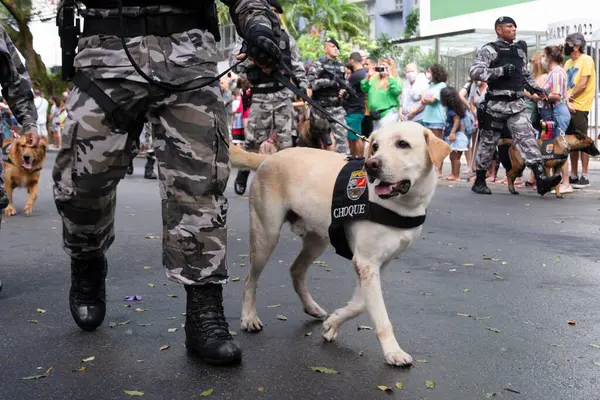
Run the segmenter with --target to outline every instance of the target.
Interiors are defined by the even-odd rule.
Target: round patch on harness
[[[349,199],[356,201],[362,196],[365,191],[367,187],[367,176],[366,171],[362,170],[352,171],[347,187],[347,195]]]

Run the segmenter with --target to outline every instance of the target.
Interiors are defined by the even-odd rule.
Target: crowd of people
[[[451,145],[449,174],[442,176],[443,164],[437,171],[441,179],[456,181],[463,179],[474,181],[477,176],[476,154],[480,144],[479,135],[482,112],[489,86],[485,80],[468,78],[462,87],[448,87],[448,73],[442,64],[434,63],[424,71],[415,63],[406,64],[401,78],[395,60],[387,58],[378,59],[369,57],[363,52],[353,52],[345,62],[338,60],[339,47],[335,39],[328,39],[323,50],[325,55],[306,67],[313,98],[328,109],[333,116],[344,121],[351,130],[345,131],[338,124],[329,123],[330,135],[338,144],[322,143],[322,148],[363,157],[364,143],[355,133],[368,137],[372,131],[395,121],[414,121],[428,128],[438,137]],[[525,67],[534,82],[542,91],[536,93],[525,89],[517,100],[523,99],[525,104],[524,116],[535,131],[535,138],[539,139],[543,124],[552,124],[554,136],[578,132],[588,135],[588,116],[592,106],[595,83],[594,59],[585,53],[585,38],[579,33],[570,34],[564,45],[547,46],[527,60]],[[244,131],[248,130],[248,122],[251,117],[252,85],[243,75],[231,74],[221,80],[221,89],[228,109],[233,143],[238,146],[244,146]],[[514,124],[506,119],[499,142],[494,143],[490,165],[486,167],[485,183],[507,184],[507,176],[499,179],[498,174],[501,164],[507,172],[512,168],[508,150],[512,142],[514,130],[529,132],[520,122]],[[561,172],[561,193],[569,193],[590,186],[588,178],[589,155],[582,152],[571,152],[569,162],[565,163]],[[311,113],[320,114],[301,99],[290,94],[293,99],[295,124],[291,133],[294,146],[298,144],[298,136]],[[324,65],[333,64],[332,71],[344,69],[342,85],[313,71]],[[517,177],[516,187],[536,189],[535,169],[531,166],[531,173],[528,178]],[[313,94],[323,90],[324,86],[333,89],[333,99],[324,99]],[[272,151],[277,149],[278,134],[274,125],[269,141],[274,144]],[[463,156],[467,167],[461,170]],[[579,159],[583,168],[579,175]]]

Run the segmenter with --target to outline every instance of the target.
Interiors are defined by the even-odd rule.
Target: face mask
[[[429,72],[428,71],[425,75],[428,81],[431,81],[431,73]]]
[[[564,50],[564,54],[569,57],[574,50],[574,47],[568,44],[565,44]]]
[[[416,80],[417,73],[413,71],[406,73],[406,79],[412,82]]]
[[[543,69],[546,70],[548,69],[548,63],[545,57],[542,57],[541,60],[541,64]]]

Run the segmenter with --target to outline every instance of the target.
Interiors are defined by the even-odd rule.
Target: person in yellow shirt
[[[586,44],[583,34],[577,32],[571,34],[566,37],[564,51],[566,56],[571,57],[566,62],[564,68],[566,72],[568,80],[567,89],[568,107],[571,114],[571,121],[566,133],[571,134],[578,132],[588,136],[588,119],[594,97],[596,82],[596,76],[593,58],[584,53]],[[571,152],[571,175],[569,180],[573,188],[580,189],[591,185],[587,178],[589,162],[589,154],[581,152]],[[582,175],[578,178],[578,161],[581,156],[582,163]]]

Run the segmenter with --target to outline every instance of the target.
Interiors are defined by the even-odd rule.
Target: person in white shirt
[[[401,100],[402,107],[401,120],[406,120],[421,123],[424,112],[424,107],[421,103],[421,96],[428,87],[428,81],[425,75],[419,71],[418,66],[413,63],[408,63],[405,68],[405,75],[406,79]]]
[[[34,89],[34,105],[36,108],[38,117],[37,122],[38,131],[41,138],[43,136],[48,137],[47,122],[48,110],[49,104],[47,100],[42,97],[42,92],[38,89]]]

